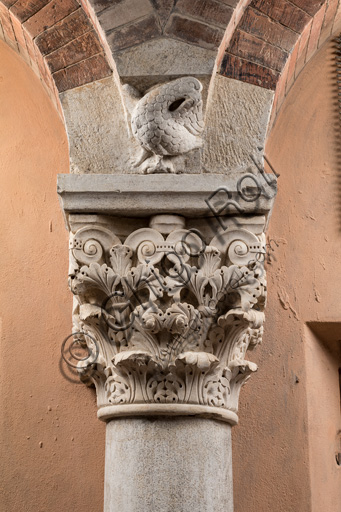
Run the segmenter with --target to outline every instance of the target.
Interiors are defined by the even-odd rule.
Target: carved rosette
[[[70,288],[75,297],[74,319],[74,332],[81,332],[83,342],[87,344],[90,358],[78,368],[82,380],[96,387],[100,419],[107,419],[115,416],[136,415],[200,415],[237,423],[238,398],[241,387],[257,367],[246,359],[246,352],[260,343],[262,336],[266,295],[266,283],[264,267],[265,239],[263,234],[257,235],[246,229],[228,229],[207,242],[198,231],[176,228],[166,235],[148,227],[136,230],[121,240],[111,228],[93,224],[75,229],[70,236]]]

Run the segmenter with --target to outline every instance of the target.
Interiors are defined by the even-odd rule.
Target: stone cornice
[[[212,174],[179,174],[175,176],[170,174],[136,175],[131,174],[121,175],[106,174],[92,175],[59,174],[58,179],[58,192],[62,208],[65,213],[95,213],[99,214],[141,217],[165,213],[175,213],[188,217],[208,217],[221,210],[217,215],[228,214],[268,214],[272,208],[277,189],[275,176],[267,174],[265,179],[261,174],[255,175],[249,171],[242,174],[232,176]],[[207,202],[218,205],[212,210]]]

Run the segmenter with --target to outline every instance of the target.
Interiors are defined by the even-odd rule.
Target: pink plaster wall
[[[341,224],[340,162],[339,157],[340,140],[331,50],[326,47],[313,59],[288,96],[268,141],[267,154],[280,175],[278,196],[270,227],[270,238],[276,240],[272,261],[269,265],[269,297],[264,344],[250,358],[259,364],[259,371],[242,391],[240,407],[240,425],[234,429],[234,460],[235,512],[339,512],[340,469],[333,458],[340,421],[335,359],[321,347],[320,341],[304,325],[310,321],[340,322]],[[70,382],[64,377],[58,365],[62,340],[71,332],[71,297],[67,287],[67,237],[56,195],[56,173],[68,171],[68,148],[64,127],[36,75],[7,47],[0,42],[0,112],[1,226],[0,307],[1,323],[0,368],[0,509],[9,512],[103,511],[104,424],[97,420],[94,393],[83,385]]]
[[[100,512],[103,507],[104,424],[97,420],[94,394],[82,384],[72,384],[63,377],[58,366],[62,339],[71,332],[71,297],[67,285],[68,256],[67,251],[68,240],[56,194],[56,176],[58,172],[68,172],[68,144],[63,124],[39,80],[26,64],[4,43],[0,42],[0,212],[1,221],[0,310],[1,330],[0,355],[0,510],[4,512],[63,512],[88,510]]]
[[[279,176],[279,191],[270,225],[269,238],[275,240],[272,263],[267,266],[269,291],[264,340],[263,345],[250,357],[259,364],[259,371],[243,389],[240,405],[240,425],[234,429],[234,446],[235,512],[292,512],[341,512],[341,467],[336,466],[337,433],[341,428],[340,396],[338,377],[339,355],[324,355],[325,359],[334,359],[334,365],[321,363],[321,340],[312,340],[312,335],[305,327],[306,322],[339,322],[337,343],[341,343],[341,192],[340,127],[339,123],[334,59],[331,43],[321,50],[309,64],[297,81],[287,98],[267,142],[266,153]]]

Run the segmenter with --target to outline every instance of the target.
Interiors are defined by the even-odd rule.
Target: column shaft
[[[231,447],[231,426],[227,423],[201,418],[178,417],[174,418],[125,418],[112,420],[107,424],[106,437],[105,494],[104,512],[233,512],[232,452]]]

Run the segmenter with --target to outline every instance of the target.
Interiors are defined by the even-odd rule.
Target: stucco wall
[[[242,391],[240,406],[240,425],[233,430],[234,471],[236,512],[243,512],[248,509],[254,512],[288,512],[293,510],[335,512],[340,506],[341,468],[336,465],[337,433],[341,428],[338,366],[341,366],[341,359],[321,372],[320,364],[322,340],[313,342],[309,329],[305,329],[305,322],[341,322],[340,293],[341,254],[340,177],[340,134],[333,49],[331,43],[320,51],[303,72],[289,94],[267,142],[266,153],[279,176],[279,192],[270,224],[269,237],[273,249],[271,262],[268,266],[268,297],[264,343],[252,357],[259,365],[259,371]],[[335,326],[339,333],[338,344],[341,338],[340,324]]]
[[[64,337],[71,333],[71,297],[67,285],[68,256],[67,251],[67,237],[56,193],[56,176],[58,172],[68,172],[68,144],[63,124],[39,80],[26,64],[6,45],[0,41],[0,121],[1,227],[0,304],[1,326],[0,377],[0,509],[5,512],[50,512],[91,510],[100,512],[103,506],[104,440],[104,424],[96,419],[95,395],[82,384],[73,384],[64,378],[59,368],[60,348]]]
[[[71,331],[71,297],[67,287],[67,238],[56,194],[56,173],[68,171],[68,146],[63,124],[36,76],[10,49],[0,42],[0,125],[1,213],[4,220],[1,226],[1,282],[0,307],[2,324],[0,367],[1,466],[0,483],[2,509],[11,512],[101,511],[103,506],[104,424],[96,419],[95,394],[82,385],[69,382],[59,368],[61,342]],[[320,408],[325,421],[317,425],[312,420],[320,402],[311,391],[325,385],[323,371],[314,379],[314,365],[319,358],[320,344],[304,329],[307,321],[340,322],[339,273],[341,269],[340,198],[338,194],[338,121],[331,50],[325,47],[309,65],[290,92],[268,141],[267,154],[280,175],[278,196],[270,227],[273,251],[269,271],[269,296],[264,344],[250,358],[259,364],[259,371],[242,391],[240,407],[240,425],[234,428],[234,464],[235,512],[269,512],[310,511],[311,485],[315,490],[313,512],[322,511],[321,502],[325,493],[329,496],[323,512],[335,512],[340,470],[329,456],[333,453],[338,419],[334,406],[338,401],[337,378],[331,375],[326,396],[332,396],[333,412]],[[317,454],[314,445],[317,438],[322,445]],[[324,479],[319,473],[318,467],[324,467]],[[217,474],[217,484],[223,485]]]

